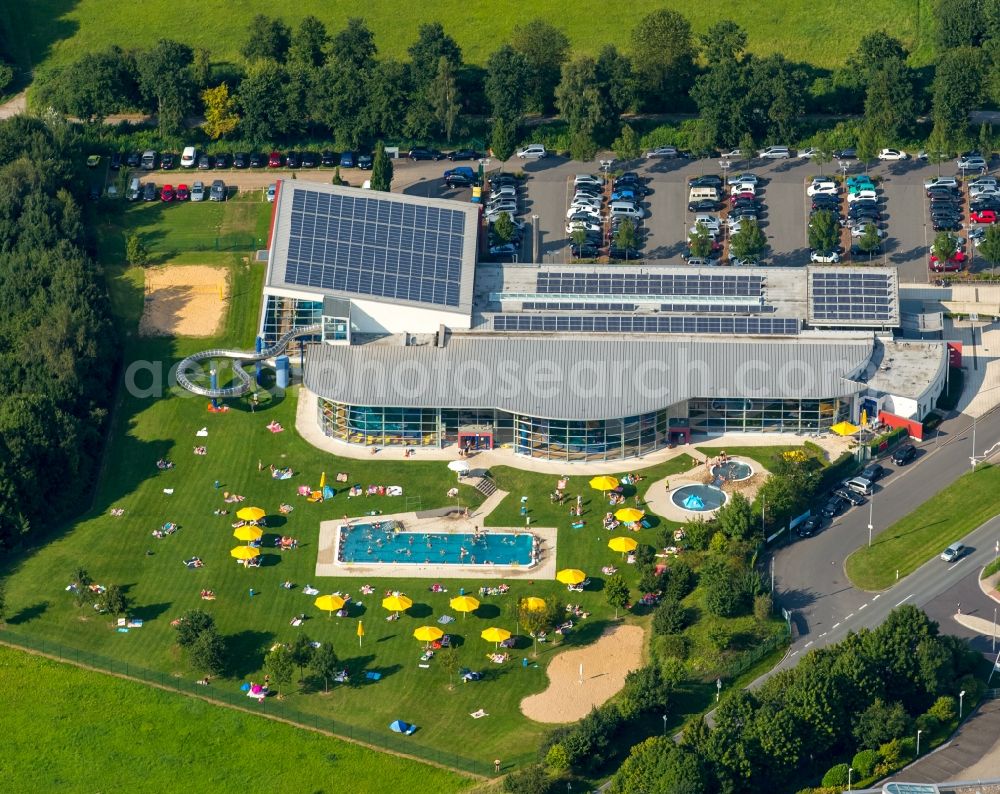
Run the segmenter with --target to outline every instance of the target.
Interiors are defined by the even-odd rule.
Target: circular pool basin
[[[731,460],[724,463],[713,466],[711,472],[714,478],[726,482],[733,482],[745,480],[749,478],[753,475],[753,469],[749,464],[739,461]]]
[[[711,512],[720,508],[727,500],[726,494],[720,489],[712,486],[697,484],[693,484],[680,487],[671,494],[671,499],[675,506],[690,512]]]

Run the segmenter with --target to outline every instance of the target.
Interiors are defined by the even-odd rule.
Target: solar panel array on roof
[[[558,302],[534,302],[523,302],[521,306],[522,310],[529,311],[545,310],[552,311],[603,311],[628,312],[636,310],[637,305],[629,303],[611,303],[577,302],[568,303]]]
[[[538,293],[553,294],[647,295],[695,295],[714,296],[759,297],[763,295],[764,277],[760,275],[687,273],[643,273],[613,272],[602,273],[557,271],[541,271],[536,276],[536,289]]]
[[[293,192],[285,280],[291,284],[363,295],[451,306],[459,306],[465,227],[465,212],[369,197],[339,195],[297,188]]]
[[[896,321],[895,287],[892,275],[884,273],[868,273],[851,270],[842,271],[832,268],[828,270],[813,269],[810,273],[811,318],[815,321],[824,321],[828,323],[844,322],[854,324],[881,324]]]
[[[723,335],[743,334],[754,335],[797,335],[800,328],[800,320],[792,318],[659,316],[637,315],[583,315],[579,316],[563,315],[500,314],[492,316],[493,331],[547,332],[710,334]]]

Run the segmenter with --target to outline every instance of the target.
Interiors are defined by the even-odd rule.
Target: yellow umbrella
[[[831,426],[830,430],[836,434],[842,436],[847,436],[852,435],[858,432],[860,428],[846,421],[844,421]]]
[[[480,602],[472,596],[464,595],[453,598],[450,601],[450,606],[457,611],[467,613],[475,610],[479,607]]]
[[[481,631],[481,638],[488,641],[491,641],[497,644],[511,638],[511,632],[501,628],[495,627],[491,627]]]
[[[319,486],[320,490],[321,490],[325,487],[326,483],[326,474],[324,470],[321,475]]]
[[[317,597],[314,602],[315,606],[320,609],[327,612],[331,615],[342,608],[346,602],[345,599],[340,596],[330,594]]]
[[[421,626],[414,630],[413,637],[421,641],[430,642],[440,639],[445,634],[441,629],[434,626]]]
[[[632,538],[620,536],[622,537],[614,537],[609,540],[608,545],[610,549],[624,553],[635,550],[637,546],[637,541]]]
[[[565,569],[558,572],[556,576],[557,580],[568,585],[578,585],[586,579],[586,575],[583,571],[576,569]]]
[[[530,611],[539,611],[545,609],[547,605],[543,598],[533,597],[526,597],[521,601],[524,608]]]
[[[247,546],[239,546],[231,550],[231,556],[237,559],[244,560],[254,559],[260,555],[259,549]]]
[[[615,489],[619,484],[618,480],[611,476],[603,475],[592,478],[589,482],[590,487],[595,490],[606,492]]]
[[[387,597],[382,600],[382,607],[390,611],[395,612],[404,611],[410,608],[413,604],[412,600],[404,595],[398,593]]]
[[[258,507],[246,507],[237,511],[237,517],[243,520],[253,522],[258,521],[266,515],[265,511]]]
[[[258,540],[262,537],[263,531],[258,527],[250,525],[245,525],[240,527],[239,527],[234,531],[233,535],[239,540],[248,542]]]
[[[634,523],[642,520],[645,516],[645,512],[636,508],[625,507],[615,511],[615,517],[620,521],[626,523]]]

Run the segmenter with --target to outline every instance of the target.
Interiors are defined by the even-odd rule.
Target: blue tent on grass
[[[400,720],[396,720],[391,723],[389,727],[392,731],[406,735],[410,735],[416,731],[416,726],[407,723]]]

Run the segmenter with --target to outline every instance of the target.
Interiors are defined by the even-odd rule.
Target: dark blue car
[[[353,152],[345,152],[341,154],[340,161],[340,168],[355,168],[355,158]]]

